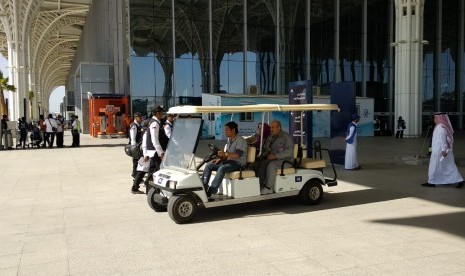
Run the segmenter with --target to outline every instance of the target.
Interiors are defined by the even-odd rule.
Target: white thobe
[[[354,136],[352,145],[346,142],[345,163],[345,169],[349,170],[358,168],[359,166],[357,155],[357,133],[354,133],[356,127],[352,126],[349,129],[349,133],[346,138],[347,141],[353,134]]]
[[[437,185],[446,184],[454,184],[463,181],[463,179],[456,166],[452,149],[449,149],[447,144],[446,137],[446,131],[441,125],[437,125],[434,129],[433,133],[432,144],[432,151],[430,159],[428,174],[428,183]],[[447,155],[441,160],[442,155],[442,151],[447,151],[445,150],[449,150]]]

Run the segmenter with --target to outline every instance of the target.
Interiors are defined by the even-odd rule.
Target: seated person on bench
[[[225,124],[225,133],[228,138],[228,140],[225,151],[219,151],[218,153],[219,159],[212,160],[211,162],[206,164],[204,171],[202,180],[205,187],[208,186],[212,171],[217,171],[217,172],[210,186],[207,191],[207,195],[209,198],[212,194],[216,194],[226,173],[239,170],[246,165],[247,149],[247,143],[243,137],[238,134],[238,124],[232,121]]]
[[[292,167],[293,161],[293,143],[290,135],[281,129],[281,123],[275,120],[270,123],[271,132],[271,136],[268,137],[264,144],[263,151],[258,161],[256,169],[256,174],[258,175],[261,189],[261,195],[273,193],[273,187],[276,181],[277,170],[281,168],[283,162],[287,161],[291,163],[285,163],[285,167]]]
[[[262,129],[262,123],[259,123],[255,134],[247,138],[246,137],[246,142],[250,145],[254,146],[258,149],[260,149],[261,138],[262,132],[261,127]],[[264,123],[263,126],[263,141],[267,141],[265,140],[271,135],[270,126],[266,123]]]

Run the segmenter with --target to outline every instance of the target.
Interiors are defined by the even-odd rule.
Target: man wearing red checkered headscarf
[[[433,187],[441,185],[456,185],[457,189],[463,187],[464,183],[463,177],[461,175],[456,166],[453,153],[453,145],[454,141],[453,136],[454,132],[448,116],[444,113],[436,113],[434,116],[435,127],[433,132],[432,145],[432,150],[428,173],[428,183],[421,184],[424,186]]]

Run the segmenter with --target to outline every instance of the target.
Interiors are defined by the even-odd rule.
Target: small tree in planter
[[[0,71],[0,115],[7,115],[8,117],[8,107],[7,109],[4,93],[5,89],[7,91],[15,92],[16,91],[16,87],[14,85],[10,85],[8,84],[9,78],[4,76],[2,71]]]

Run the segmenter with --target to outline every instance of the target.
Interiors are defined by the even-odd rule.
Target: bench
[[[225,174],[225,178],[232,180],[237,179],[250,178],[255,177],[255,172],[252,168],[251,170],[253,163],[254,165],[256,154],[256,149],[254,146],[250,146],[247,148],[247,152],[246,165],[238,171],[235,171]]]
[[[234,198],[239,198],[260,195],[260,188],[258,178],[255,177],[255,172],[252,168],[256,158],[256,148],[253,146],[248,146],[247,152],[246,165],[238,171],[235,171],[225,174],[221,188],[221,193],[230,196]]]
[[[326,161],[322,159],[321,145],[319,141],[315,141],[314,146],[314,158],[303,157],[307,155],[307,147],[303,144],[294,144],[294,151],[295,167],[300,168],[308,169],[323,170],[326,166]]]
[[[249,146],[247,150],[247,164],[241,170],[232,172],[225,174],[221,188],[221,193],[236,198],[260,195],[259,181],[252,167],[255,162],[256,156],[256,148],[253,146]],[[298,168],[313,169],[322,171],[326,166],[326,161],[322,159],[321,148],[319,141],[315,141],[314,148],[314,158],[302,157],[307,155],[305,145],[294,144],[294,163],[287,162],[293,167],[284,168],[285,161],[280,169],[277,170],[277,175],[284,176],[291,174],[295,174]]]

